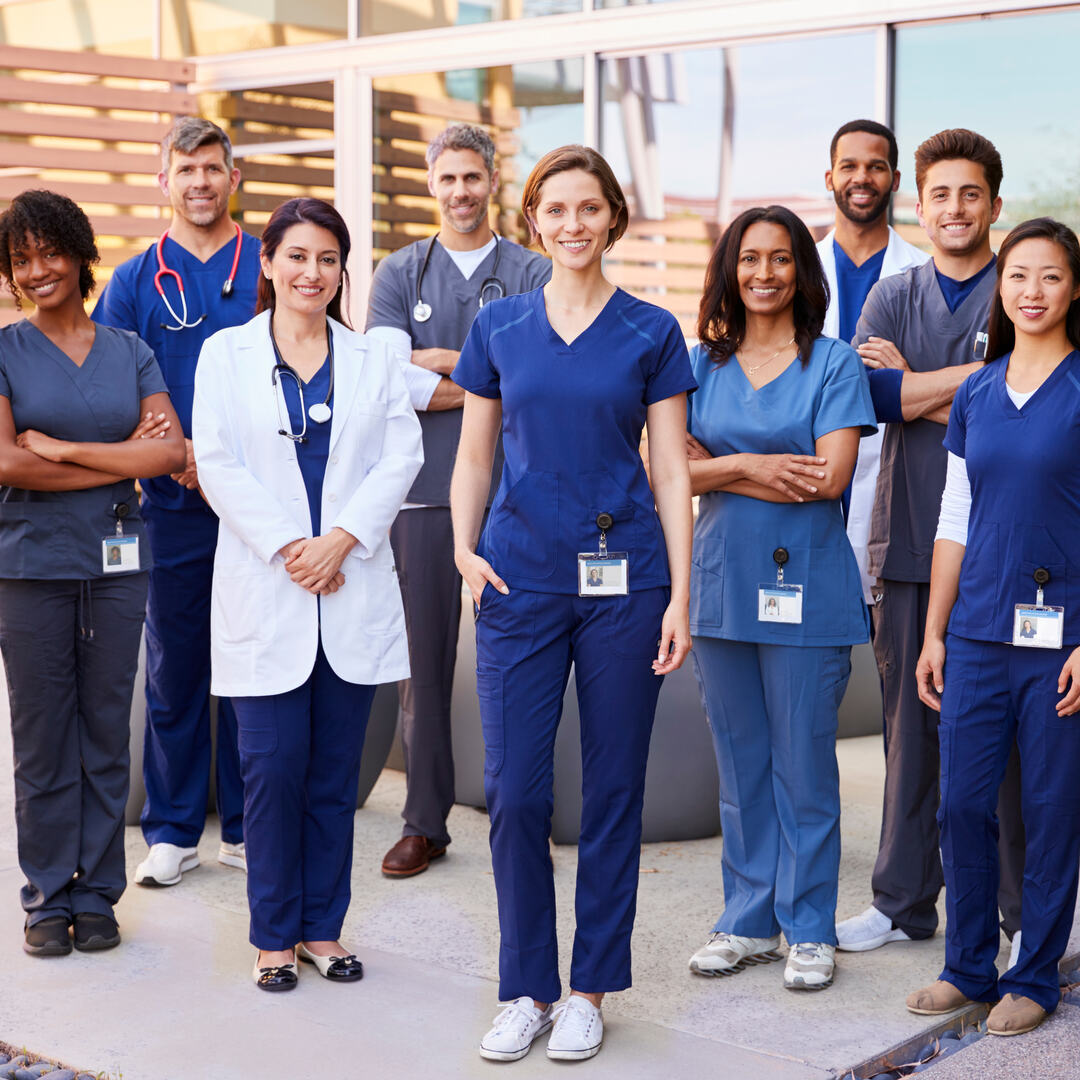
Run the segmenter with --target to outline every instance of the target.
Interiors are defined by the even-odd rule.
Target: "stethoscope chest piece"
[[[432,312],[431,306],[420,299],[415,305],[413,309],[413,317],[417,322],[424,323],[430,319]]]
[[[316,402],[311,405],[308,410],[308,415],[313,422],[321,424],[331,419],[332,413],[331,409],[327,403],[323,402]]]

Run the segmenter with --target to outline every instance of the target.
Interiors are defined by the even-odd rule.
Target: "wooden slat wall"
[[[97,277],[103,283],[117,264],[146,247],[163,229],[165,199],[155,182],[160,166],[158,143],[175,115],[196,113],[197,101],[186,89],[196,74],[192,63],[0,46],[0,209],[25,188],[47,188],[64,193],[87,208],[98,237],[102,261]],[[6,291],[0,301],[0,322],[8,322],[18,316]]]

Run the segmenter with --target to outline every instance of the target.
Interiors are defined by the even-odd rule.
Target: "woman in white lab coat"
[[[341,983],[362,978],[362,965],[338,940],[349,901],[353,819],[363,736],[376,684],[409,675],[404,617],[387,533],[422,463],[421,432],[402,377],[385,346],[343,326],[342,299],[350,241],[344,222],[332,206],[318,199],[294,199],[277,208],[263,232],[258,315],[244,326],[223,330],[205,342],[196,374],[193,437],[202,491],[221,521],[212,592],[212,690],[235,704],[245,796],[244,817],[252,943],[259,951],[252,978],[261,990],[291,990],[297,985],[297,959],[308,960],[327,978]]]

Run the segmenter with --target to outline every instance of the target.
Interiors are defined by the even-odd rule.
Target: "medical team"
[[[382,862],[386,877],[410,878],[446,852],[453,790],[449,705],[463,580],[473,596],[492,855],[500,926],[500,1012],[479,1049],[491,1061],[520,1059],[545,1031],[552,1059],[586,1060],[603,1045],[602,997],[629,986],[644,773],[661,680],[691,654],[716,748],[724,835],[722,914],[689,966],[698,975],[729,975],[788,951],[783,983],[795,991],[831,985],[837,950],[864,951],[933,934],[943,865],[949,916],[945,971],[907,1007],[929,1015],[991,1000],[990,1032],[1019,1035],[1052,1012],[1080,854],[1055,842],[1065,819],[1080,838],[1080,806],[1068,780],[1080,757],[1077,594],[1080,472],[1040,413],[1080,387],[1080,248],[1069,229],[1045,218],[1017,228],[995,258],[988,234],[1000,211],[1001,159],[988,139],[962,128],[932,135],[915,152],[919,219],[932,243],[929,260],[888,228],[888,206],[900,178],[895,137],[872,120],[846,123],[832,140],[826,183],[836,202],[836,228],[816,246],[802,221],[782,206],[746,210],[723,232],[709,266],[692,356],[673,317],[608,282],[601,261],[628,226],[627,200],[606,161],[587,147],[563,147],[542,157],[525,184],[522,211],[544,258],[492,233],[487,208],[498,181],[493,142],[483,129],[454,124],[428,147],[429,189],[439,202],[440,231],[380,263],[362,335],[347,325],[349,232],[332,206],[294,198],[274,212],[259,243],[231,221],[227,202],[240,180],[227,134],[207,120],[180,118],[163,141],[160,183],[171,204],[170,226],[155,245],[118,269],[87,318],[97,247],[83,211],[53,192],[25,191],[0,217],[0,276],[35,312],[0,333],[0,636],[11,704],[25,951],[43,957],[119,944],[114,906],[123,890],[128,714],[145,611],[146,661],[142,886],[171,886],[196,865],[209,792],[213,690],[222,864],[247,870],[255,985],[269,992],[295,989],[301,959],[332,982],[357,982],[364,966],[339,938],[349,899],[353,813],[364,730],[376,683],[399,680],[408,787],[403,836]],[[872,636],[884,693],[887,777],[873,907],[836,923],[840,812],[834,738],[853,645]],[[553,744],[571,663],[578,672],[584,788],[571,994],[561,1005],[549,841]],[[997,904],[1014,949],[1006,975],[996,978]]]

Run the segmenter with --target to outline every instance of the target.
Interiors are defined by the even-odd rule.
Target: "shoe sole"
[[[1003,1030],[987,1027],[988,1034],[1000,1037],[1006,1037],[1024,1034],[1033,1030],[1041,1025],[1046,1020],[1045,1016],[1028,1026],[1011,1030]]]
[[[909,943],[914,940],[906,935],[900,936],[892,936],[898,931],[890,931],[888,934],[856,943],[845,944],[837,943],[837,950],[848,952],[860,952],[871,951],[890,943]]]
[[[136,878],[136,884],[148,887],[165,887],[175,885],[181,881],[183,873],[196,868],[201,865],[198,856],[190,856],[181,861],[178,873],[175,878],[162,880],[147,876]]]
[[[298,980],[289,984],[283,985],[277,985],[265,986],[256,984],[257,989],[263,992],[274,993],[288,992],[297,989]]]
[[[762,953],[753,954],[742,959],[736,965],[722,968],[708,969],[700,967],[692,959],[689,966],[692,972],[707,977],[720,977],[733,975],[750,966],[762,965],[774,962],[782,958],[782,954],[776,950]]]
[[[446,854],[446,847],[430,854],[427,861],[422,865],[416,868],[402,871],[393,870],[389,870],[383,867],[381,871],[383,876],[389,878],[406,878],[415,876],[427,870],[430,863]]]
[[[554,1060],[584,1060],[595,1056],[601,1048],[602,1042],[594,1047],[584,1050],[579,1051],[565,1050],[553,1050],[549,1048],[547,1051],[548,1058]]]
[[[70,941],[66,944],[59,942],[52,942],[39,946],[33,946],[23,941],[23,951],[30,955],[38,957],[56,957],[69,955],[73,949]]]
[[[829,978],[828,980],[820,983],[808,983],[798,980],[788,981],[786,978],[784,984],[786,989],[798,991],[817,991],[825,989],[833,984],[833,978]]]
[[[76,939],[74,943],[74,948],[81,952],[91,952],[108,950],[121,944],[122,939],[119,933],[113,938],[104,938],[99,935],[96,935],[85,942],[81,943]]]
[[[908,1005],[906,1007],[907,1011],[916,1015],[929,1016],[940,1016],[949,1014],[974,1003],[970,1001],[966,1000],[955,1005],[946,1008],[930,1009],[918,1008]]]
[[[499,1051],[486,1049],[481,1043],[480,1050],[480,1056],[486,1060],[499,1061],[512,1061],[519,1060],[528,1054],[534,1041],[549,1030],[553,1022],[549,1021],[538,1030],[529,1044],[519,1051]]]
[[[230,867],[239,869],[245,872],[247,871],[247,866],[245,858],[233,855],[225,855],[219,854],[217,860],[221,864]]]

